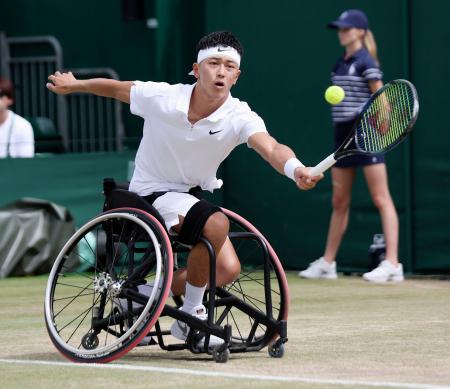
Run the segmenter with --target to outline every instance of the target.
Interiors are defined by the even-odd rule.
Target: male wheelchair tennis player
[[[207,247],[210,262],[208,289],[205,293],[203,303],[208,308],[205,317],[196,317],[179,309],[182,302],[182,296],[170,296],[173,273],[185,259],[191,247],[180,242],[179,237],[168,233],[161,215],[149,202],[128,189],[128,184],[119,184],[111,179],[105,179],[103,192],[105,197],[104,210],[80,228],[67,242],[56,259],[50,274],[45,295],[45,317],[48,333],[56,348],[68,359],[78,362],[109,362],[125,354],[138,345],[157,345],[167,351],[187,349],[194,353],[210,353],[216,362],[227,362],[230,353],[258,351],[268,345],[269,356],[282,358],[287,337],[287,322],[289,298],[286,277],[278,257],[266,239],[252,224],[232,211],[222,208],[230,223],[229,237],[241,263],[241,272],[233,282],[223,286],[216,286],[216,254],[210,242],[203,236],[198,239]],[[186,341],[174,343],[170,330],[162,322],[166,316],[185,324],[188,331]],[[211,342],[212,337],[221,340],[219,344]]]

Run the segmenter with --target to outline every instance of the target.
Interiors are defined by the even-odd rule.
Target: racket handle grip
[[[334,153],[327,157],[309,171],[310,176],[316,176],[324,172],[336,163],[337,160],[334,157]]]

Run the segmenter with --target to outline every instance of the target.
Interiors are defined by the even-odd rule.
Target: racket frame
[[[373,94],[364,105],[356,119],[352,130],[344,141],[337,150],[328,156],[318,164],[311,169],[310,174],[314,176],[321,174],[335,164],[340,159],[353,155],[369,155],[374,156],[383,154],[397,146],[399,144],[408,136],[417,120],[419,109],[419,103],[417,91],[414,86],[410,81],[402,79],[395,79],[386,84]],[[379,152],[372,152],[361,149],[358,144],[356,137],[357,137],[357,129],[365,112],[369,109],[373,101],[388,88],[397,83],[406,83],[412,92],[414,101],[412,115],[407,127],[399,137],[391,144]],[[356,149],[347,149],[353,140],[355,141]]]

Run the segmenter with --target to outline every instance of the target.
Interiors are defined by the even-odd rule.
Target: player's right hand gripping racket
[[[376,154],[383,153],[395,147],[407,137],[417,119],[419,108],[418,96],[414,85],[406,80],[399,79],[389,82],[372,95],[363,107],[356,121],[352,132],[338,149],[310,170],[310,175],[315,176],[325,171],[336,163],[338,159],[357,154]]]

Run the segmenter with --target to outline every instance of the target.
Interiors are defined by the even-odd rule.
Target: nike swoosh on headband
[[[221,56],[225,57],[230,60],[236,63],[239,69],[241,61],[241,56],[236,49],[230,46],[218,46],[206,48],[199,51],[197,55],[197,63],[200,64],[204,60],[210,57]],[[194,75],[193,70],[187,74]]]

